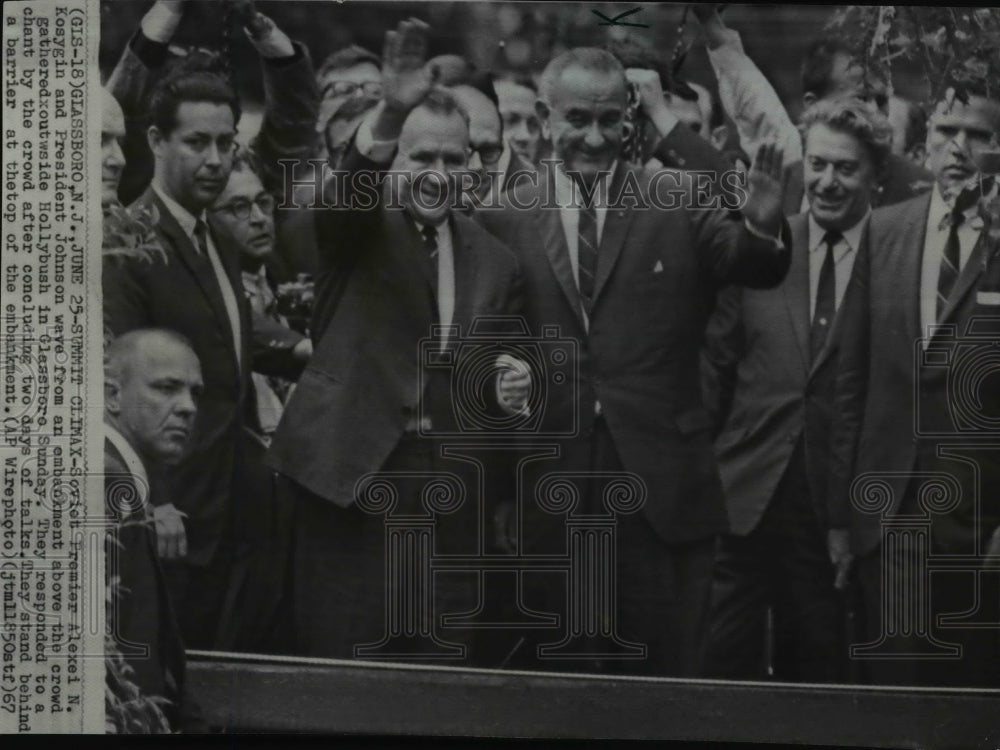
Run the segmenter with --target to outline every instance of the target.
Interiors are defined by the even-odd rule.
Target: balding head
[[[183,336],[167,329],[140,329],[125,333],[111,342],[105,352],[105,417],[128,441],[146,463],[173,463],[180,459],[193,429],[198,400],[203,387],[200,365],[196,354]]]
[[[117,190],[125,162],[121,146],[126,134],[124,116],[120,105],[113,95],[107,89],[101,88],[102,122],[101,137],[102,159],[102,205],[106,206],[117,201]]]
[[[471,168],[484,167],[488,169],[493,168],[499,159],[503,148],[502,137],[502,124],[499,112],[495,104],[483,93],[471,85],[456,85],[449,89],[461,108],[469,116],[469,127],[470,145],[474,152],[468,163]]]

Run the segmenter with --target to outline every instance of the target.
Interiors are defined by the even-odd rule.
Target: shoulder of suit
[[[105,438],[104,445],[104,469],[106,475],[129,473],[123,458],[119,453],[117,449],[111,441]]]
[[[509,246],[483,226],[477,220],[463,214],[455,212],[454,217],[454,222],[460,236],[467,241],[473,252],[507,265],[516,268],[518,264],[515,255]],[[486,215],[509,211],[513,209],[506,208],[497,210],[493,209],[482,210],[477,214],[477,218],[482,218]]]

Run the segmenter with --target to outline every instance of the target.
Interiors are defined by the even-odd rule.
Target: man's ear
[[[159,156],[162,150],[164,141],[166,140],[163,134],[157,126],[153,125],[147,129],[147,141],[150,149],[155,156]]]
[[[711,130],[710,141],[716,149],[720,150],[724,149],[729,138],[730,131],[728,125],[723,124]]]
[[[538,99],[535,104],[535,108],[541,127],[542,136],[547,140],[551,140],[551,132],[549,126],[549,119],[550,111],[548,106],[543,100]]]
[[[120,415],[122,410],[120,398],[121,396],[121,385],[116,377],[106,377],[104,383],[105,409],[112,415],[116,417]]]
[[[926,144],[920,143],[912,146],[906,153],[908,158],[919,166],[924,166],[927,155]]]

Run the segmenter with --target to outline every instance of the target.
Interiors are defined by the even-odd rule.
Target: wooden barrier
[[[744,683],[489,670],[197,652],[189,652],[188,681],[210,724],[232,731],[271,731],[551,738],[619,738],[763,742],[905,748],[1000,748],[1000,690],[905,688]]]

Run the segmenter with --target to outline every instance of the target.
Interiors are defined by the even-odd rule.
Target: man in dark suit
[[[224,80],[212,73],[192,72],[165,78],[150,97],[149,143],[155,159],[153,183],[130,211],[152,216],[151,239],[163,253],[150,262],[128,258],[106,259],[103,277],[105,327],[115,336],[136,328],[161,327],[178,331],[189,339],[200,360],[205,383],[205,396],[186,455],[169,474],[169,501],[155,508],[159,536],[167,541],[164,562],[186,641],[192,646],[209,647],[213,642],[231,561],[230,538],[233,484],[237,465],[237,439],[241,431],[251,364],[249,307],[240,289],[237,257],[221,252],[206,223],[205,210],[225,187],[232,167],[233,140],[238,113],[235,95]]]
[[[541,424],[545,433],[562,434],[557,460],[533,462],[539,468],[522,492],[530,499],[540,474],[557,470],[597,477],[581,483],[578,513],[603,515],[600,474],[628,472],[645,488],[647,499],[642,512],[617,517],[617,597],[619,633],[612,635],[645,646],[639,661],[613,661],[595,667],[665,675],[697,675],[709,599],[714,536],[726,529],[725,511],[698,384],[698,351],[716,287],[727,282],[769,287],[780,282],[788,267],[788,248],[779,239],[784,225],[780,212],[780,156],[770,146],[761,150],[742,213],[717,209],[690,210],[683,174],[638,169],[619,161],[627,96],[625,70],[609,52],[587,48],[571,50],[552,60],[543,76],[537,112],[552,140],[556,161],[540,172],[539,180],[516,188],[506,211],[481,211],[481,221],[517,254],[525,275],[525,315],[535,336],[548,325],[577,342],[576,353],[532,381],[570,382],[573,388],[549,389]],[[566,514],[547,516],[524,501],[521,545],[526,552],[565,553]],[[669,114],[657,76],[641,78],[643,115],[656,123]],[[538,609],[561,612],[565,588],[553,587]],[[663,201],[666,181],[684,196],[672,208]],[[549,668],[561,663],[543,657],[533,665]],[[595,669],[590,660],[569,662],[574,668]]]
[[[825,495],[838,327],[852,269],[864,237],[875,176],[890,152],[890,123],[856,99],[820,101],[805,113],[805,164],[810,211],[791,217],[792,261],[788,276],[777,289],[767,290],[726,289],[710,321],[704,353],[707,391],[720,431],[715,444],[730,522],[730,533],[721,538],[715,561],[712,620],[706,660],[706,676],[737,679],[765,679],[769,665],[778,679],[818,682],[841,681],[847,663],[842,593],[835,588],[836,562],[846,577],[845,540],[841,534],[828,555]],[[771,666],[765,662],[767,607],[775,613]]]
[[[192,729],[190,703],[184,692],[185,655],[173,607],[157,552],[173,542],[168,538],[156,538],[152,510],[163,485],[155,480],[156,474],[180,460],[192,431],[203,385],[198,358],[183,337],[164,329],[141,329],[126,333],[109,343],[105,356],[105,480],[109,519],[115,523],[108,550],[108,579],[117,579],[118,598],[110,604],[115,638],[126,663],[132,667],[131,679],[146,697],[160,696],[170,701],[162,708],[172,730]]]
[[[386,522],[371,510],[372,499],[358,483],[374,473],[393,486],[394,514],[431,518],[428,496],[421,497],[428,477],[450,472],[463,486],[467,498],[455,512],[437,516],[435,552],[476,554],[480,544],[478,483],[470,462],[443,457],[437,434],[457,429],[449,372],[430,367],[421,352],[421,341],[462,367],[458,336],[468,335],[477,317],[517,314],[518,267],[512,254],[477,224],[453,209],[449,174],[465,167],[469,144],[469,120],[448,91],[433,86],[429,67],[425,67],[426,25],[409,20],[387,34],[383,73],[384,100],[360,128],[343,166],[351,175],[339,193],[337,207],[316,214],[321,259],[312,332],[316,347],[279,424],[267,459],[285,478],[284,488],[295,505],[294,577],[297,650],[304,655],[329,657],[468,658],[468,652],[440,645],[439,614],[469,611],[476,605],[472,580],[458,574],[433,580],[433,609],[399,614],[427,638],[399,638],[377,645],[390,627],[386,612],[399,595],[428,596],[432,581],[415,579],[413,591],[406,589],[417,563],[402,581],[387,567]],[[524,405],[526,378],[498,371],[497,393],[488,394],[497,409],[514,414]],[[380,178],[391,159],[392,170],[384,192],[363,190],[365,180]],[[449,632],[441,638],[467,646],[469,638]]]
[[[865,609],[867,645],[854,651],[857,658],[865,658],[873,681],[941,685],[999,685],[997,647],[998,597],[996,575],[978,573],[989,538],[1000,525],[1000,458],[992,429],[1000,412],[1000,386],[988,356],[1000,330],[1000,257],[978,205],[996,194],[997,187],[980,178],[981,161],[1000,132],[1000,103],[973,89],[966,102],[948,98],[938,103],[929,122],[926,151],[937,182],[933,192],[872,213],[867,251],[861,253],[848,295],[857,292],[859,304],[845,309],[837,385],[828,501],[833,524],[849,527]],[[952,559],[950,569],[930,571],[931,562],[943,555]],[[926,524],[919,532],[904,526]]]
[[[883,81],[865,75],[861,66],[842,42],[830,39],[819,39],[810,46],[803,61],[801,75],[804,105],[808,107],[819,100],[855,97],[870,102],[870,106],[887,117],[888,111],[888,99]],[[931,190],[934,180],[932,174],[909,159],[897,154],[890,154],[877,176],[877,184],[872,193],[872,207],[892,205]],[[797,161],[786,166],[784,177],[785,191],[784,209],[787,216],[808,209],[803,164]]]

